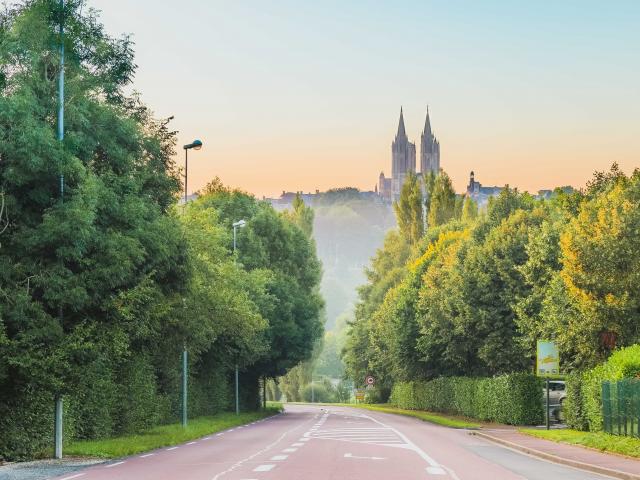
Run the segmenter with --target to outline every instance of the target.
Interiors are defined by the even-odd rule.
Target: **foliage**
[[[607,381],[615,381],[627,378],[633,378],[640,375],[640,345],[635,345],[620,349],[614,352],[605,363],[598,365],[593,368],[576,373],[569,385],[567,395],[571,398],[571,402],[567,405],[568,415],[572,420],[572,427],[578,429],[587,429],[594,432],[602,431],[603,427],[602,406],[602,382]],[[578,421],[573,421],[574,417]]]
[[[443,377],[426,382],[400,382],[395,385],[391,398],[391,403],[399,408],[413,410],[422,410],[461,415],[482,420],[518,425],[530,425],[542,423],[543,417],[542,388],[541,380],[530,374],[521,374],[518,373],[489,378]]]
[[[556,189],[548,200],[537,200],[530,195],[507,187],[490,200],[486,211],[476,217],[474,206],[467,198],[461,206],[451,200],[443,223],[430,220],[426,233],[416,242],[397,232],[388,234],[388,241],[371,262],[367,284],[360,289],[360,298],[343,353],[347,376],[357,384],[367,373],[376,375],[379,395],[408,381],[429,381],[442,377],[464,377],[486,377],[534,370],[536,340],[553,338],[560,348],[561,364],[565,373],[578,372],[569,379],[568,420],[577,428],[601,429],[600,382],[615,375],[611,365],[595,366],[610,357],[613,363],[623,354],[612,354],[612,339],[620,348],[640,342],[639,257],[640,170],[627,177],[614,165],[609,173],[597,173],[582,193],[566,187]],[[436,191],[448,182],[442,174],[435,179],[427,204],[431,220],[436,218]],[[481,415],[497,418],[489,404]],[[494,384],[486,383],[477,390],[493,388]],[[467,385],[460,379],[456,385]]]
[[[583,376],[581,372],[574,372],[566,377],[566,397],[563,403],[563,412],[566,425],[572,429],[585,431],[588,430],[588,422],[584,408],[583,395],[582,388]]]
[[[455,218],[460,218],[456,213],[461,213],[456,211],[456,195],[450,178],[443,170],[436,178],[434,183],[432,192],[430,194],[430,204],[428,214],[428,225],[431,227],[436,227],[444,224]]]
[[[214,179],[201,201],[177,208],[174,204],[181,186],[174,160],[176,139],[168,120],[157,120],[137,96],[125,95],[136,68],[130,38],[109,38],[94,11],[81,0],[66,1],[64,13],[55,0],[29,0],[0,12],[0,259],[0,459],[30,458],[50,446],[53,400],[58,395],[65,399],[65,440],[94,439],[138,432],[176,419],[180,410],[181,354],[185,346],[189,353],[189,411],[195,415],[213,415],[232,406],[231,378],[235,363],[242,367],[241,404],[244,410],[257,405],[258,377],[280,375],[308,355],[321,332],[319,284],[320,266],[308,234],[309,212],[300,204],[292,216],[282,215],[245,193],[230,189]],[[66,74],[65,141],[58,142],[56,132],[58,41],[58,22],[63,16],[65,23]],[[230,219],[245,218],[250,222],[246,236],[241,235],[239,263],[231,255]],[[64,197],[59,192],[60,174],[65,176]]]
[[[401,191],[399,200],[394,204],[394,208],[400,232],[408,243],[413,244],[419,241],[424,232],[423,208],[423,196],[420,179],[414,174],[410,172],[406,178]]]

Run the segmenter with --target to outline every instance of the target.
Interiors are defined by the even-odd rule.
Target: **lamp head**
[[[190,144],[184,145],[183,149],[184,148],[186,150],[190,149],[199,150],[201,149],[203,144],[201,140],[196,139]]]
[[[233,222],[233,227],[239,227],[241,228],[246,226],[246,221],[244,220],[240,220],[234,223]]]

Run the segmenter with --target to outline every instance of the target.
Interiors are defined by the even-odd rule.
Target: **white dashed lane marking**
[[[271,470],[276,466],[273,464],[265,464],[257,467],[252,471],[257,472],[266,472]]]
[[[271,458],[272,461],[277,461],[286,460],[288,457],[288,455],[276,455]]]
[[[125,461],[122,461],[107,465],[106,464],[105,468],[111,468],[125,463]]]
[[[156,454],[150,453],[149,454],[141,455],[140,458],[146,458],[154,455]]]

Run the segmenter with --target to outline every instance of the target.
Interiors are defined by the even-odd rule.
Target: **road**
[[[323,407],[307,405],[288,405],[280,415],[174,447],[161,449],[92,467],[58,479],[102,480],[344,480],[348,479],[387,480],[448,479],[467,480],[601,480],[605,477],[550,463],[512,451],[468,434],[464,431],[437,426],[412,418],[343,407]]]

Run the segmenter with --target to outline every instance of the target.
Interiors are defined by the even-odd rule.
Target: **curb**
[[[511,449],[519,451],[535,457],[541,458],[555,463],[572,467],[582,470],[604,475],[623,480],[640,480],[640,475],[635,474],[612,469],[568,459],[527,447],[484,433],[477,431],[472,431],[468,434],[480,437],[485,439],[502,445]]]

